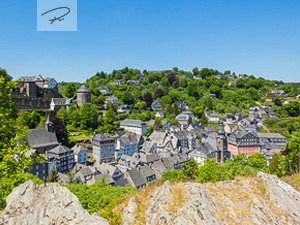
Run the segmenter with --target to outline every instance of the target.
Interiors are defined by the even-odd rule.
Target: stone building
[[[80,107],[86,103],[91,103],[91,91],[84,85],[83,84],[79,90],[78,88],[77,95],[77,105]]]

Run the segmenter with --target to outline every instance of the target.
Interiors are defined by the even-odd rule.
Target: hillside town
[[[212,159],[221,164],[235,155],[242,154],[248,157],[255,153],[262,153],[270,163],[273,154],[279,153],[285,149],[287,138],[278,133],[260,132],[269,129],[262,122],[267,119],[278,119],[277,113],[273,111],[272,104],[257,105],[248,109],[247,116],[243,111],[234,114],[230,113],[220,114],[210,111],[205,111],[204,114],[210,125],[202,127],[201,121],[189,110],[189,106],[186,101],[180,101],[174,102],[180,111],[175,118],[177,125],[171,125],[162,111],[163,106],[159,100],[154,100],[149,107],[157,119],[148,121],[126,118],[120,121],[118,130],[112,135],[105,133],[95,133],[89,137],[88,144],[80,142],[68,147],[59,142],[54,132],[54,127],[49,114],[55,115],[63,108],[68,110],[72,103],[77,109],[92,101],[91,90],[84,84],[77,90],[75,98],[57,98],[57,83],[54,78],[44,78],[40,74],[36,77],[21,77],[17,80],[19,93],[24,93],[24,97],[36,97],[41,92],[56,93],[51,99],[47,119],[44,124],[44,128],[32,129],[27,137],[28,142],[32,149],[27,154],[33,154],[44,155],[45,163],[35,163],[32,168],[27,171],[47,182],[52,169],[56,171],[61,182],[66,183],[71,172],[72,182],[92,185],[98,180],[104,180],[107,185],[118,186],[124,186],[129,185],[135,188],[140,189],[160,179],[166,170],[181,170],[184,165],[193,159],[196,163],[203,165],[206,159]],[[117,109],[116,114],[129,114],[132,108],[126,104],[120,104],[119,99],[114,95],[109,95],[110,89],[106,86],[98,86],[99,92],[108,96],[103,106],[104,112],[113,106]],[[275,90],[270,95],[283,96],[285,91]],[[128,85],[140,86],[140,82],[128,79]],[[120,80],[115,80],[113,85],[121,85]],[[211,99],[216,98],[216,94],[209,94]],[[225,76],[230,79],[234,78],[234,74]],[[149,127],[153,128],[152,132],[148,135]],[[197,76],[192,79],[202,79]],[[248,79],[242,76],[238,79]],[[229,85],[235,85],[230,80]]]

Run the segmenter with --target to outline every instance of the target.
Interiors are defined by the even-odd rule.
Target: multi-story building
[[[98,135],[91,137],[91,141],[93,149],[93,158],[101,162],[110,162],[114,161],[115,157],[115,150],[116,152],[115,143],[115,139],[111,137],[107,134],[102,134]]]
[[[50,172],[53,167],[57,172],[63,173],[66,173],[70,171],[73,167],[75,162],[74,157],[74,153],[73,149],[67,148],[69,147],[62,145],[60,145],[50,150],[45,153],[45,158],[47,162],[48,166],[48,171]]]
[[[139,152],[139,145],[142,144],[142,136],[138,134],[132,132],[128,132],[116,140],[116,149],[120,151],[125,155],[129,155],[130,156],[134,154]]]
[[[278,133],[257,133],[257,135],[259,138],[261,142],[265,143],[276,144],[281,150],[285,150],[284,149],[286,145],[287,138]]]
[[[254,153],[260,153],[261,149],[261,146],[258,135],[254,132],[243,132],[237,131],[239,132],[234,132],[229,135],[228,142],[228,150],[232,155],[236,155],[241,153],[246,155],[247,157],[253,154]]]
[[[130,131],[137,134],[143,135],[147,133],[147,127],[146,123],[140,120],[128,119],[126,119],[122,121],[120,125],[121,128],[124,128],[124,130]]]

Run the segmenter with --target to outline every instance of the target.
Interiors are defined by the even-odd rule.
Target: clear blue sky
[[[222,71],[229,69],[237,73],[243,73],[286,81],[300,81],[300,0],[279,1],[274,0],[155,0],[78,0],[78,32],[37,32],[36,28],[37,18],[36,14],[37,6],[36,0],[0,0],[0,26],[1,30],[0,45],[0,66],[8,71],[15,79],[20,76],[41,74],[45,77],[50,76],[54,77],[59,81],[78,81],[83,82],[98,71],[110,72],[114,69],[119,69],[127,66],[133,68],[153,70],[170,69],[176,66],[180,69],[191,70],[196,66],[200,68],[205,67],[213,68]]]

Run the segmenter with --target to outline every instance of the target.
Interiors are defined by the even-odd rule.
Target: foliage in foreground
[[[18,178],[14,177],[2,177],[0,180],[0,210],[2,210],[6,205],[6,198],[11,192],[14,188],[25,182],[29,180],[31,180],[35,183],[39,185],[43,184],[44,182],[39,179],[38,177],[33,175],[29,173],[25,173],[20,175],[19,174]]]
[[[99,212],[100,216],[107,219],[111,224],[121,224],[121,213],[116,212],[112,211],[115,206],[124,201],[124,198],[129,195],[136,194],[137,190],[133,188],[128,186],[124,187],[114,187],[107,185],[102,181],[98,181],[92,185],[80,184],[76,184],[76,183],[68,185],[67,186],[70,191],[77,196],[80,202],[84,209],[85,209],[91,214],[95,212]]]
[[[26,138],[28,132],[27,128],[21,123],[17,121],[17,109],[15,105],[11,100],[11,94],[15,84],[14,82],[7,80],[2,76],[0,76],[0,208],[4,208],[6,203],[5,201],[7,196],[11,191],[15,187],[24,182],[28,176],[27,174],[26,176],[24,170],[30,168],[34,163],[39,161],[43,161],[41,157],[37,157],[34,153],[29,156],[25,154],[31,149]]]
[[[216,159],[207,159],[204,165],[200,166],[192,159],[189,163],[185,165],[183,169],[179,171],[166,171],[162,177],[162,181],[168,180],[173,181],[180,180],[178,181],[191,180],[195,180],[202,183],[209,182],[215,182],[227,180],[233,180],[237,176],[255,176],[258,171],[268,172],[267,159],[263,155],[259,153],[255,153],[247,158],[242,154],[236,155],[238,156],[233,156],[233,159],[228,159],[225,163],[221,164],[216,163]]]

